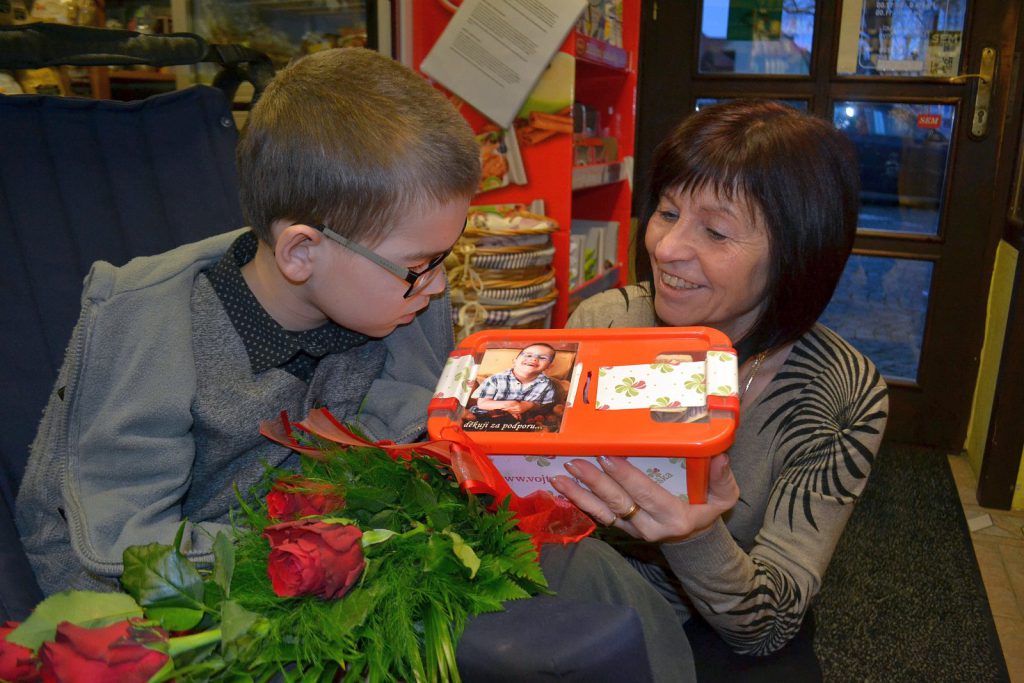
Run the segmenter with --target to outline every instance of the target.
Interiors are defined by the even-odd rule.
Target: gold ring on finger
[[[634,501],[630,509],[619,517],[622,521],[628,521],[641,509],[639,505]]]

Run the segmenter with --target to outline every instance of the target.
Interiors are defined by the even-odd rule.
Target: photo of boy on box
[[[504,429],[520,425],[527,431],[542,431],[545,427],[543,418],[553,415],[557,396],[555,384],[545,373],[555,360],[556,349],[545,343],[534,343],[525,347],[517,354],[508,370],[488,376],[474,394],[477,403],[470,408],[473,418],[462,425],[466,431]],[[542,418],[534,423],[527,422],[534,418]]]

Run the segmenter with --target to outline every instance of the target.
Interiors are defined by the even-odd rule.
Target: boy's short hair
[[[420,76],[394,60],[364,48],[341,48],[317,52],[299,59],[279,72],[253,107],[239,141],[237,151],[241,204],[247,220],[260,239],[273,245],[272,224],[281,219],[312,225],[324,223],[349,239],[380,243],[398,220],[411,210],[474,195],[480,176],[479,150],[469,125],[443,95]]]

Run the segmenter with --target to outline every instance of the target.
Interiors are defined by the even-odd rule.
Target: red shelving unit
[[[622,25],[623,47],[619,48],[571,30],[560,49],[575,58],[574,100],[601,111],[601,127],[618,140],[616,161],[585,166],[574,166],[573,135],[556,135],[536,145],[523,146],[520,150],[528,181],[526,185],[511,185],[479,194],[473,204],[528,203],[536,199],[544,200],[546,214],[558,222],[560,228],[552,237],[558,296],[552,315],[552,326],[563,327],[573,305],[583,298],[609,287],[625,284],[627,279],[632,195],[632,165],[635,141],[637,72],[640,26],[640,0],[623,0]],[[569,290],[569,241],[572,218],[619,222],[616,267]],[[410,48],[405,60],[417,70],[453,15],[441,2],[421,0],[410,4],[398,27]],[[468,104],[462,103],[459,109],[476,131],[488,120]]]

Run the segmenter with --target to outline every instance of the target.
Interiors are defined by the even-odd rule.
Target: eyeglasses
[[[553,356],[549,355],[540,354],[536,354],[531,352],[524,352],[519,355],[523,358],[535,360],[540,361],[545,361],[549,362],[553,360]]]
[[[419,271],[400,266],[377,254],[368,248],[337,233],[323,224],[312,226],[327,237],[353,252],[358,254],[378,265],[410,285],[402,298],[408,298],[422,291],[434,278],[437,274],[437,268],[454,249],[454,245],[428,262],[425,268]]]

